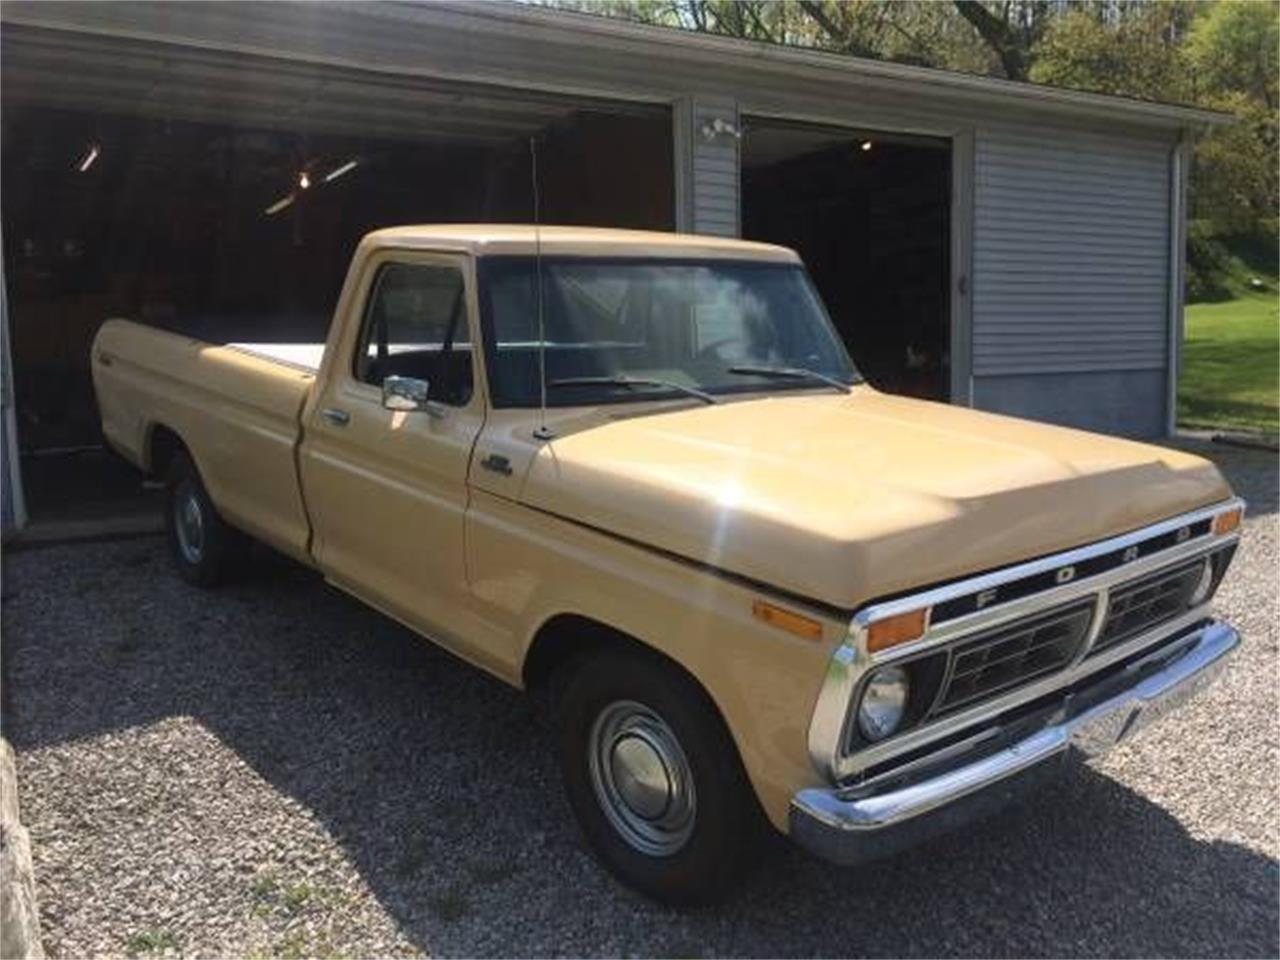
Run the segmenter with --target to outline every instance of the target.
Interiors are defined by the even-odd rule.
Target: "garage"
[[[544,222],[666,229],[780,242],[800,250],[856,363],[880,389],[1127,436],[1156,437],[1172,431],[1181,335],[1186,182],[1191,141],[1221,114],[674,30],[529,5],[452,2],[376,4],[7,2],[0,9],[4,211],[3,518],[10,533],[46,504],[63,511],[137,492],[132,476],[109,479],[89,466],[103,457],[86,369],[90,339],[103,318],[117,313],[215,338],[315,339],[332,307],[348,254],[358,236],[372,227],[415,221],[527,221],[532,213],[529,138],[539,144]]]

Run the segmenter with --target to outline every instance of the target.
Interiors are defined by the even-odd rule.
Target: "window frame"
[[[392,268],[440,268],[454,270],[461,282],[455,313],[450,322],[452,336],[448,340],[450,353],[459,342],[459,334],[465,335],[463,341],[469,345],[467,352],[471,369],[471,389],[466,399],[458,403],[432,396],[431,402],[454,409],[466,409],[481,391],[476,362],[475,335],[471,317],[472,311],[469,287],[471,281],[465,258],[451,252],[395,250],[371,263],[372,275],[365,287],[346,373],[356,387],[382,391],[382,381],[376,382],[366,379],[360,368],[368,362],[367,352],[373,336],[372,316],[376,300],[386,275]]]

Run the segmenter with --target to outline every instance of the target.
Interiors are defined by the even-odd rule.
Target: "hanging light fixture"
[[[358,166],[359,160],[353,159],[336,168],[323,177],[323,183],[331,182],[348,173]]]

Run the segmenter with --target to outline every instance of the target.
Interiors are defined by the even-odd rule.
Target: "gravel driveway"
[[[1218,604],[1246,633],[1248,645],[1213,692],[1097,765],[1073,770],[1033,806],[1012,809],[978,827],[862,871],[834,869],[778,842],[737,900],[716,910],[680,914],[662,909],[616,885],[587,853],[563,799],[537,706],[348,599],[305,570],[264,555],[246,583],[211,594],[187,586],[170,573],[158,538],[34,549],[5,556],[3,618],[7,734],[17,750],[23,813],[31,832],[46,949],[54,956],[183,954],[195,956],[434,955],[1188,955],[1275,956],[1280,952],[1277,866],[1277,484],[1274,454],[1206,447],[1252,504],[1244,544]]]

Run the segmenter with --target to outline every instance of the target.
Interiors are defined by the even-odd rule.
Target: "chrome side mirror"
[[[385,378],[382,384],[382,404],[384,408],[395,411],[428,411],[429,382],[426,380],[409,377],[392,375]]]

